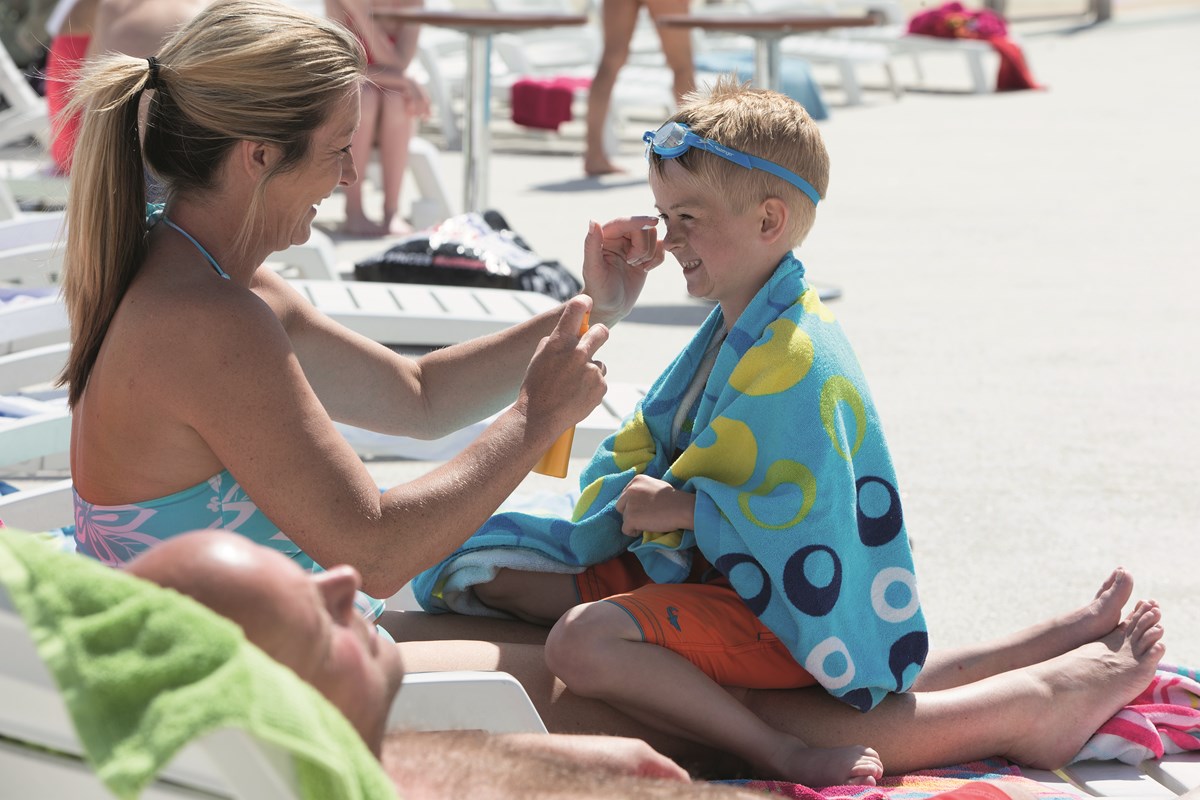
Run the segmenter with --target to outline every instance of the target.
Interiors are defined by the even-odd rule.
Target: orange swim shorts
[[[581,602],[608,601],[622,608],[640,629],[644,641],[661,646],[686,658],[721,685],[734,687],[786,689],[814,685],[816,681],[793,658],[782,642],[750,611],[723,576],[702,583],[700,579],[712,567],[697,557],[688,583],[658,584],[650,580],[633,554],[627,553],[618,558],[589,568],[575,577]]]

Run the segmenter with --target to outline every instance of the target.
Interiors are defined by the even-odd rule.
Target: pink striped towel
[[[1200,681],[1195,670],[1161,663],[1152,682],[1140,695],[1103,725],[1074,759],[1114,759],[1130,764],[1137,764],[1144,760],[1190,751],[1200,751]]]

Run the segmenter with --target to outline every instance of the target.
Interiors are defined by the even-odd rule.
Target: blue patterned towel
[[[496,514],[454,554],[415,580],[416,595],[426,610],[497,615],[476,600],[470,587],[490,580],[498,567],[574,573],[632,550],[652,579],[662,583],[685,581],[695,547],[721,572],[756,615],[785,642],[793,656],[828,692],[863,711],[876,705],[887,692],[907,690],[925,660],[927,640],[893,468],[866,382],[841,328],[804,279],[804,267],[789,254],[725,337],[699,402],[689,445],[672,461],[671,425],[692,379],[724,321],[719,307],[653,386],[628,422],[601,446],[581,476],[582,493],[571,520],[519,513]],[[643,472],[696,495],[695,531],[647,532],[638,540],[622,535],[615,502],[632,477]]]

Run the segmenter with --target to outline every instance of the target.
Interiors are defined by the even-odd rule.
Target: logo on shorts
[[[671,626],[673,626],[677,631],[681,632],[681,628],[678,619],[678,614],[679,610],[673,606],[669,606],[666,608],[667,620]]]

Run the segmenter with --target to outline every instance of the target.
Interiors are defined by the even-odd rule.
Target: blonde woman
[[[308,569],[347,561],[363,573],[365,592],[384,598],[468,537],[515,487],[559,434],[594,409],[604,392],[603,366],[593,359],[611,324],[627,313],[645,280],[645,269],[662,261],[646,217],[591,227],[585,248],[588,294],[517,327],[411,360],[329,321],[262,263],[270,253],[307,240],[318,202],[357,178],[349,150],[358,126],[360,88],[366,64],[361,43],[343,27],[266,0],[221,0],[203,11],[149,59],[115,55],[96,61],[82,78],[75,102],[86,109],[74,165],[64,289],[75,337],[65,376],[73,411],[72,454],[78,549],[113,565],[188,529],[226,527],[285,553]],[[434,438],[500,409],[516,400],[465,452],[422,478],[381,493],[362,464],[333,426],[332,419],[391,433]],[[147,219],[142,157],[166,192],[165,208]],[[140,145],[137,133],[138,107],[144,93],[150,98]],[[383,604],[363,597],[363,613],[378,617]],[[594,326],[579,337],[580,320],[590,307]]]

